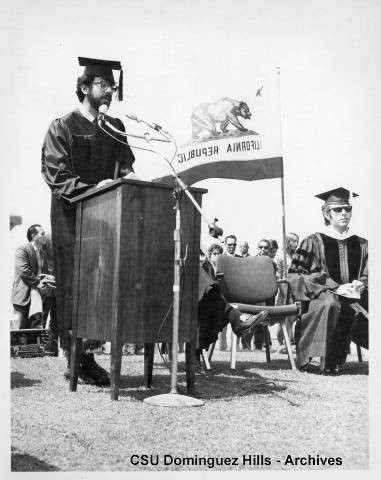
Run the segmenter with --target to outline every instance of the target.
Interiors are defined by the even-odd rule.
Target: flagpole
[[[282,213],[282,224],[283,246],[283,257],[284,265],[283,278],[287,277],[288,268],[287,263],[286,240],[286,227],[285,210],[284,187],[284,170],[282,172],[281,183],[281,191]],[[278,65],[277,69],[278,79],[278,94],[279,116],[280,143],[282,158],[282,169],[283,170],[283,151],[282,130],[281,107],[280,82],[280,68]]]
[[[281,180],[281,187],[282,209],[282,220],[283,242],[283,255],[284,265],[283,278],[287,277],[288,268],[287,263],[286,240],[286,231],[285,212],[284,191],[284,178],[282,175]]]

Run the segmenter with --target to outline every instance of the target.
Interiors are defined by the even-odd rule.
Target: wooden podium
[[[119,179],[99,189],[93,189],[73,199],[77,209],[75,259],[73,282],[73,301],[72,352],[70,390],[75,391],[77,387],[80,354],[83,338],[111,341],[111,399],[118,400],[122,350],[122,343],[145,343],[144,372],[147,387],[151,386],[155,342],[172,342],[172,316],[174,261],[175,200],[173,196],[173,186],[134,180]],[[186,374],[188,390],[193,387],[197,330],[199,255],[201,218],[194,206],[184,195],[181,200],[181,257],[185,258],[182,272],[181,305],[179,327],[179,342],[186,342]],[[205,189],[191,188],[191,192],[200,206]]]

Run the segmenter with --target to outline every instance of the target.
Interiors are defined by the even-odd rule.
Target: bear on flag
[[[193,109],[190,120],[191,132],[191,139],[179,147],[176,155],[172,162],[172,166],[179,176],[188,186],[207,178],[225,178],[245,180],[257,180],[283,177],[283,162],[281,144],[279,94],[279,72],[263,77],[253,84],[252,91],[243,92],[242,98],[237,99],[225,97],[213,101],[201,103]],[[162,182],[170,182],[172,177],[169,175],[155,180]]]

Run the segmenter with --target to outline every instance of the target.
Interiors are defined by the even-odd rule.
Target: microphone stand
[[[223,230],[215,223],[219,220],[215,218],[213,222],[209,222],[205,215],[193,196],[189,191],[188,187],[180,178],[171,163],[175,157],[177,152],[177,144],[175,138],[156,124],[153,126],[143,121],[145,124],[161,134],[164,138],[164,142],[173,142],[175,149],[171,161],[159,153],[151,150],[162,158],[168,165],[174,178],[176,185],[172,194],[176,200],[175,205],[176,214],[175,219],[174,242],[174,272],[173,295],[173,314],[172,337],[171,385],[170,393],[155,395],[142,400],[146,403],[157,406],[187,407],[198,406],[202,406],[205,402],[194,397],[180,394],[177,383],[178,367],[178,351],[180,304],[180,268],[182,263],[181,254],[181,210],[180,199],[183,191],[190,200],[208,226],[210,235],[215,238],[222,236]],[[103,120],[109,128],[119,135],[127,136],[127,134],[118,130],[105,120]],[[142,121],[136,118],[128,117],[139,122]],[[146,137],[135,137],[142,138],[148,141]]]
[[[172,337],[171,385],[169,393],[151,396],[143,400],[146,403],[157,406],[188,407],[202,406],[205,403],[201,400],[188,395],[183,395],[179,393],[177,382],[178,368],[178,353],[180,305],[180,295],[181,291],[180,280],[181,273],[180,270],[182,262],[181,255],[181,207],[180,200],[182,192],[184,192],[208,225],[210,234],[216,238],[224,233],[222,229],[216,225],[217,219],[212,223],[208,221],[192,194],[189,191],[187,186],[179,177],[173,167],[171,162],[167,159],[163,157],[170,167],[175,180],[176,186],[172,194],[176,198],[175,207],[174,254],[174,272],[173,295],[173,314]],[[162,135],[171,139],[176,148],[172,160],[175,156],[177,151],[177,146],[174,137],[166,132],[159,130]]]

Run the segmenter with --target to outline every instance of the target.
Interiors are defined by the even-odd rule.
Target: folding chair
[[[285,321],[287,316],[295,316],[301,319],[301,302],[296,302],[279,306],[267,306],[262,304],[275,296],[278,290],[278,284],[275,273],[273,262],[268,256],[250,256],[245,258],[233,257],[226,255],[219,255],[217,261],[216,273],[221,275],[220,285],[222,293],[227,301],[234,307],[239,309],[242,313],[257,314],[263,310],[269,311],[269,315],[262,324],[267,326],[279,323],[282,329],[289,360],[292,370],[296,369]],[[232,333],[231,368],[235,368],[236,345],[237,341],[236,336]],[[213,344],[208,351],[202,350],[202,356],[207,369],[215,346]],[[269,343],[266,335],[266,354],[267,362],[271,362]],[[285,304],[289,299],[289,288],[288,290]],[[288,280],[281,280],[282,283]]]

